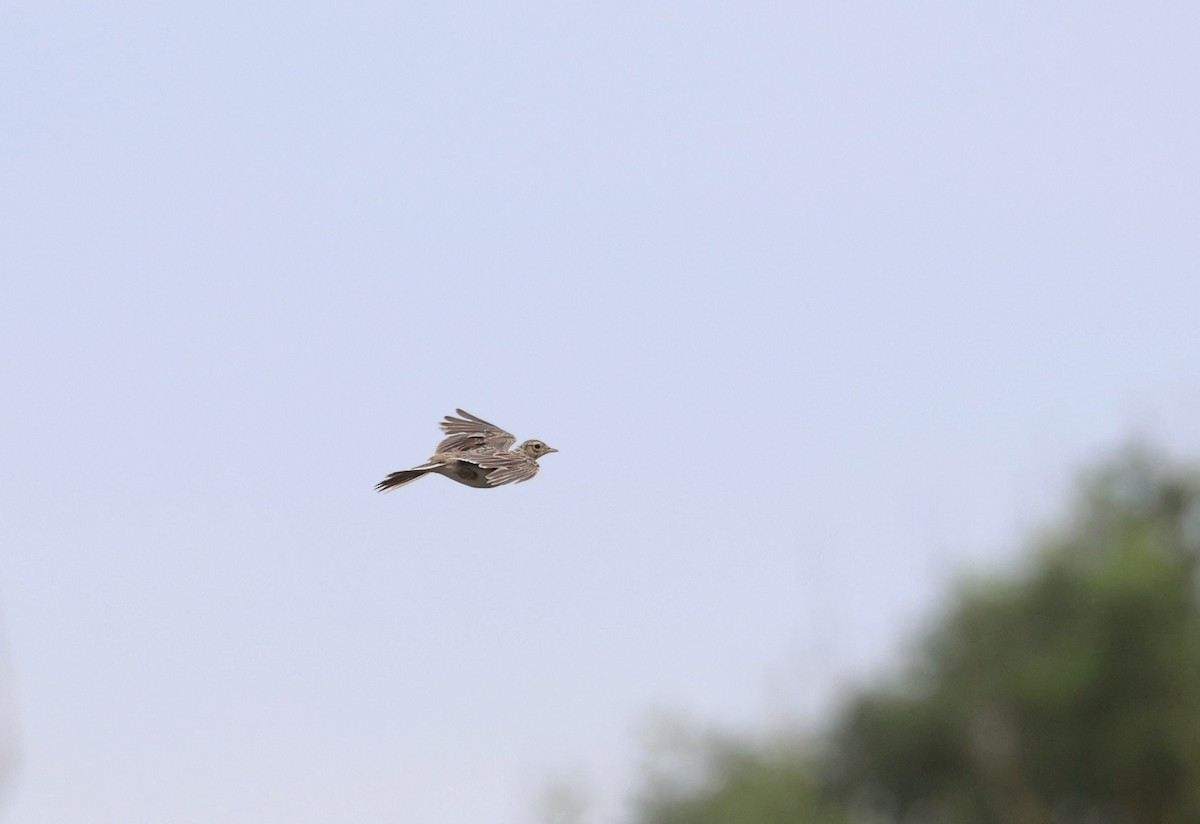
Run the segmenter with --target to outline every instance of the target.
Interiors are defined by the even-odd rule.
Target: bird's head
[[[543,442],[538,440],[527,440],[517,450],[532,459],[536,459],[546,454],[559,451],[550,447]]]

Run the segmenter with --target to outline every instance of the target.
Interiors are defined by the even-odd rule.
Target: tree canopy
[[[1029,548],[1020,571],[976,578],[959,586],[907,665],[890,682],[853,693],[824,739],[791,741],[791,746],[719,743],[704,747],[702,780],[683,785],[651,781],[639,810],[642,824],[719,824],[873,822],[1040,824],[1169,824],[1200,821],[1200,601],[1197,597],[1196,566],[1200,551],[1200,476],[1144,449],[1129,449],[1086,477],[1069,518]]]

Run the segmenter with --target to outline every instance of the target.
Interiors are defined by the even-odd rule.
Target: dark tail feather
[[[408,484],[426,474],[430,470],[405,470],[391,473],[387,478],[377,484],[375,489],[380,492],[384,492]]]

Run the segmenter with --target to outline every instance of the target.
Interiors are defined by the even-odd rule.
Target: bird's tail
[[[407,484],[416,480],[428,472],[428,469],[414,469],[394,472],[374,487],[380,492],[384,492]]]

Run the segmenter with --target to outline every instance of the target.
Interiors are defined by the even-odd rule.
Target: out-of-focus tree
[[[831,774],[843,800],[886,821],[1129,824],[1200,822],[1200,619],[1195,572],[1200,550],[1200,481],[1144,451],[1132,450],[1090,478],[1071,524],[1043,541],[1027,570],[1013,578],[969,584],[930,637],[907,677],[898,685],[861,694],[850,706],[831,744]]]
[[[1073,513],[1062,527],[1038,540],[1018,572],[964,583],[898,679],[853,695],[822,745],[823,758],[808,758],[814,744],[794,735],[769,746],[716,739],[684,749],[693,755],[686,769],[650,771],[638,811],[641,824],[859,824],[1190,824],[1200,821],[1200,604],[1196,570],[1200,557],[1200,477],[1144,450],[1130,449],[1086,478]]]
[[[834,803],[823,799],[812,778],[815,773],[812,760],[794,736],[778,736],[770,742],[756,744],[725,736],[696,734],[677,738],[667,747],[661,747],[648,771],[638,805],[639,821],[650,824],[850,824],[850,818]]]

